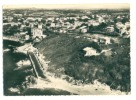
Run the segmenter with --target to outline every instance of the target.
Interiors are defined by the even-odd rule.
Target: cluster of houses
[[[120,35],[123,36],[121,35],[125,34],[129,36],[130,36],[130,22],[127,22],[124,24],[120,22],[116,23],[116,26],[119,31]]]
[[[101,25],[103,23],[108,25],[105,28],[104,26],[103,32],[110,33],[114,33],[118,28],[118,33],[121,37],[122,36],[125,34],[129,35],[130,33],[130,24],[129,20],[124,23],[120,22],[122,21],[114,22],[114,21],[111,16],[112,15],[104,15],[106,14],[100,15],[93,15],[93,14],[90,16],[85,16],[87,15],[72,17],[51,17],[46,19],[46,24],[44,25],[48,28],[47,29],[54,31],[52,32],[65,33],[86,33],[90,32],[89,29],[90,31],[90,26],[93,27],[97,27]],[[120,18],[124,17],[122,16],[124,15],[120,16]],[[119,19],[117,15],[115,18],[118,18]],[[98,31],[100,30],[98,29],[97,29]],[[106,24],[109,23],[111,24]]]
[[[35,39],[41,40],[41,39],[46,37],[46,35],[43,35],[43,31],[44,29],[49,30],[53,32],[62,33],[88,33],[91,25],[91,27],[97,27],[103,23],[108,24],[107,25],[104,29],[105,32],[110,33],[115,32],[115,28],[118,29],[118,32],[120,36],[123,36],[125,33],[129,38],[130,30],[130,24],[129,20],[124,23],[123,23],[120,21],[119,21],[115,23],[113,19],[113,16],[106,14],[100,14],[83,15],[79,16],[79,15],[72,17],[74,16],[51,16],[46,18],[36,17],[24,17],[24,15],[20,14],[13,14],[13,16],[3,16],[3,26],[4,26],[8,25],[12,27],[12,26],[16,26],[19,28],[19,32],[15,33],[18,35],[24,35],[24,39],[28,40],[29,39],[32,37],[33,39],[37,38]],[[120,19],[124,18],[124,16],[119,15],[114,18]],[[106,23],[111,23],[109,24]],[[15,20],[16,18],[16,22]]]
[[[77,32],[86,33],[88,32],[88,28],[90,28],[87,26],[97,26],[101,24],[102,22],[106,22],[105,21],[101,16],[97,16],[97,17],[95,20],[92,14],[92,18],[91,18],[87,16],[82,16],[70,17],[66,17],[54,18],[56,17],[52,18],[47,18],[46,21],[48,25],[47,28],[52,29],[54,32],[65,33]]]
[[[15,22],[13,21],[13,17],[9,16],[8,17],[4,16],[3,19],[3,20],[7,20],[7,21],[3,23],[3,27],[6,27],[7,29],[13,27],[17,27],[13,29],[16,29],[15,34],[14,32],[14,36],[17,38],[19,38],[23,40],[37,39],[35,40],[39,41],[46,37],[47,36],[43,34],[43,22],[42,24],[40,18],[38,19],[37,17],[37,21],[31,19],[36,19],[34,18],[27,18],[25,19],[21,17],[21,14],[15,14],[17,18],[17,22]]]

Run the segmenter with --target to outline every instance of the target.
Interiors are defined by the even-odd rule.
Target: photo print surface
[[[3,86],[4,94],[2,95],[9,96],[44,95],[42,96],[55,95],[131,95],[131,88],[130,67],[130,5],[125,3],[119,4],[67,4],[25,5],[3,5],[3,34]]]

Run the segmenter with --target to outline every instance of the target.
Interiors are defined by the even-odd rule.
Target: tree
[[[8,25],[3,26],[3,34],[6,35],[13,35],[18,32],[19,32],[19,27],[17,25],[11,26],[10,24]]]
[[[45,19],[41,19],[41,21],[44,25],[46,22],[46,20]]]
[[[99,30],[103,29],[107,27],[107,24],[103,22],[96,28]]]
[[[9,31],[10,31],[10,35],[14,35],[15,33],[19,32],[19,27],[16,25],[15,25],[11,27]]]
[[[27,26],[28,27],[25,27],[23,28],[23,32],[27,32],[28,35],[31,35],[31,28]]]
[[[8,21],[9,20],[5,19],[4,18],[3,23],[8,23]]]

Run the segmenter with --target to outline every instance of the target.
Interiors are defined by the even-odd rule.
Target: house
[[[105,49],[101,51],[101,55],[102,54],[106,56],[111,56],[113,53],[111,49],[112,48],[105,50]]]
[[[46,19],[49,21],[53,21],[55,19],[52,17]]]
[[[105,44],[106,45],[111,44],[111,42],[110,38],[106,37],[102,37],[100,38],[99,39],[99,43]]]
[[[31,29],[32,28],[34,27],[34,23],[31,22],[30,25]]]
[[[64,29],[61,29],[60,28],[59,33],[65,33],[68,32]]]
[[[53,28],[56,26],[55,23],[51,23],[50,27]]]
[[[92,14],[91,16],[94,20],[95,17],[96,16]]]
[[[20,29],[23,30],[26,25],[21,24]]]
[[[92,20],[88,20],[88,25],[91,25],[96,26],[100,25],[100,22],[98,21]]]
[[[89,19],[89,17],[87,16],[82,16],[81,19]]]
[[[128,31],[127,28],[123,28],[121,29],[120,30],[120,36],[127,35],[129,36],[130,34],[130,28]]]
[[[79,21],[75,21],[74,24],[75,27],[80,26],[82,23],[83,25],[83,23]]]
[[[100,23],[96,21],[97,22],[92,23],[93,26],[97,26],[101,24]]]
[[[37,18],[38,22],[41,22],[43,18]]]
[[[56,18],[54,19],[58,21],[59,19],[60,18]]]
[[[86,54],[83,56],[97,56],[101,54],[97,52],[97,50],[91,47],[87,47],[82,50],[86,51]]]
[[[20,32],[20,35],[26,35],[27,32]]]
[[[88,29],[87,28],[83,28],[82,30],[81,28],[81,33],[87,33]]]
[[[41,29],[43,28],[43,26],[40,22],[40,24],[38,24],[38,28]]]
[[[83,26],[79,28],[79,29],[81,33],[86,33],[88,31],[87,26]]]
[[[124,24],[120,22],[117,22],[116,25],[117,28],[120,29],[124,27]]]
[[[125,22],[127,23],[123,24],[121,22],[117,22],[119,23],[116,23],[116,26],[119,30],[120,36],[127,35],[131,34],[130,33],[130,22]]]
[[[126,22],[125,25],[125,27],[126,29],[130,29],[130,22]]]
[[[99,16],[98,19],[99,23],[105,22],[106,21],[102,18],[104,17]]]
[[[39,28],[32,28],[32,34],[34,39],[37,35],[39,37],[43,35],[43,30]]]
[[[29,40],[30,38],[30,36],[29,35],[25,35],[25,40]]]
[[[22,17],[24,15],[20,14],[14,14],[14,17]]]
[[[98,39],[92,39],[93,42],[98,42]]]
[[[7,22],[12,22],[13,18],[14,17],[8,16],[7,20],[9,21]]]
[[[43,33],[42,24],[38,24],[38,26],[34,26],[32,29],[32,34],[33,38],[39,37],[37,38],[43,38]]]
[[[20,40],[29,40],[30,38],[30,36],[26,34],[28,32],[19,32],[21,33],[17,33],[13,35]]]
[[[56,23],[56,28],[62,27],[61,26],[61,24],[60,23]]]
[[[117,15],[117,19],[121,19],[121,18],[120,14],[118,17]]]
[[[28,17],[26,20],[26,21],[30,21],[31,22],[35,21],[36,19],[32,17]]]
[[[106,26],[106,31],[112,33],[110,32],[114,32],[114,27],[110,26],[108,26],[107,28]]]

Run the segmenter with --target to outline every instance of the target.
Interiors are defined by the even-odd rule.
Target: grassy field
[[[51,61],[49,65],[48,71],[55,73],[59,77],[66,74],[67,75],[74,78],[75,80],[79,80],[83,82],[83,83],[87,83],[92,82],[97,79],[100,82],[108,84],[111,88],[116,89],[123,91],[130,91],[130,54],[129,56],[130,50],[130,39],[120,38],[119,37],[120,43],[116,43],[108,45],[103,45],[105,44],[98,45],[97,43],[91,42],[89,40],[82,38],[74,38],[73,36],[65,35],[53,35],[55,36],[50,36],[42,41],[41,43],[37,44],[36,45],[36,46],[41,54],[42,53],[46,58],[44,59],[47,60]],[[99,52],[104,49],[112,48],[112,54],[111,56],[107,56],[103,54],[99,56],[86,57],[84,56],[85,52],[82,49],[86,47],[92,47],[96,49]]]

